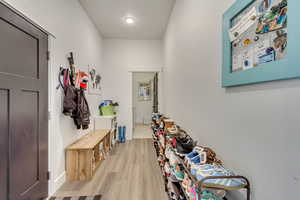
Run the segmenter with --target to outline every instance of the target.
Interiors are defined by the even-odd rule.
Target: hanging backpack
[[[76,89],[76,101],[77,99],[76,109],[73,116],[74,122],[78,129],[82,128],[83,129],[88,129],[89,127],[90,121],[89,116],[90,118],[90,112],[87,100],[86,99],[84,92],[82,89]]]

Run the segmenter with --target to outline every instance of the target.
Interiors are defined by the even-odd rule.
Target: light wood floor
[[[158,165],[153,144],[151,139],[136,139],[131,141],[128,141],[124,144],[120,144],[112,151],[110,156],[105,160],[99,168],[91,181],[83,181],[65,183],[54,196],[74,196],[89,195],[102,194],[103,196],[102,200],[164,200],[168,199],[164,190],[164,185],[159,166]]]
[[[137,124],[135,126],[133,135],[134,139],[147,139],[152,138],[152,132],[151,125]]]

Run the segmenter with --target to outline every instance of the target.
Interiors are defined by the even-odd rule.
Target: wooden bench
[[[92,178],[96,170],[100,165],[105,158],[106,153],[110,152],[111,144],[111,134],[109,129],[104,129],[100,130],[96,130],[84,136],[66,148],[66,173],[68,181],[83,180],[88,180]]]

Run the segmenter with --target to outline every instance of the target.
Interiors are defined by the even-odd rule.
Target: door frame
[[[129,93],[130,103],[129,108],[130,106],[130,121],[128,129],[129,131],[128,135],[128,139],[131,140],[133,139],[134,119],[133,106],[133,73],[142,72],[148,73],[146,72],[154,73],[158,73],[159,81],[158,88],[160,89],[158,95],[159,93],[159,95],[158,99],[161,100],[162,96],[161,97],[162,91],[162,79],[163,67],[150,67],[140,66],[137,66],[129,68],[128,72],[130,81]],[[161,108],[161,104],[160,103],[158,107]],[[160,100],[159,103],[161,102]]]
[[[50,196],[56,191],[54,178],[51,174],[53,174],[54,168],[54,157],[53,153],[54,145],[53,129],[54,121],[52,115],[52,114],[54,110],[54,88],[55,83],[54,81],[55,79],[53,75],[54,57],[52,53],[54,45],[54,42],[56,38],[55,35],[46,30],[44,27],[37,23],[32,19],[28,17],[22,12],[4,0],[0,0],[0,4],[2,4],[7,7],[15,13],[20,16],[33,25],[48,35],[48,51],[50,52],[49,56],[48,65],[48,115],[48,172],[50,172],[50,176],[49,178],[48,185],[48,196]]]
[[[48,69],[48,120],[48,170],[50,174],[48,185],[48,196],[50,196],[54,194],[58,188],[56,188],[55,183],[54,177],[53,176],[55,167],[54,163],[55,157],[53,149],[55,148],[55,143],[54,133],[53,135],[54,130],[53,127],[55,126],[53,118],[54,108],[54,98],[55,80],[53,75],[51,74],[54,74],[53,65],[54,67],[54,57],[53,53],[55,37],[51,35],[51,37],[49,34],[48,41],[48,50],[50,53],[49,52]]]
[[[28,17],[22,12],[18,10],[18,9],[11,5],[7,2],[4,0],[0,0],[0,4],[2,4],[7,7],[15,13],[19,15],[27,21],[45,33],[49,36],[54,37],[52,38],[56,38],[55,35],[48,31],[42,26],[34,21]]]
[[[53,89],[54,77],[52,76],[53,70],[52,71],[53,61],[53,57],[50,53],[48,59],[47,57],[47,61],[48,73],[47,71],[48,80],[47,84],[48,90],[47,96],[48,100],[48,133],[47,131],[48,137],[48,172],[52,172],[54,168],[54,167],[50,165],[53,163],[52,155],[50,149],[53,149],[53,141],[54,141],[52,136],[53,128],[52,130],[53,124],[53,120],[51,117],[51,112],[54,108],[53,99],[54,101],[53,93]],[[56,39],[55,35],[51,33],[44,28],[40,25],[28,17],[22,12],[4,0],[0,0],[0,4],[1,4],[9,9],[14,13],[22,18],[30,24],[46,34],[48,37],[48,47],[47,51],[50,52],[53,48],[53,44],[55,39]],[[52,177],[49,177],[48,184],[48,198],[54,192],[53,187],[53,181]]]

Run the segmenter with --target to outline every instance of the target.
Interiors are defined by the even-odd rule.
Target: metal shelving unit
[[[176,154],[176,152],[174,148],[172,148],[172,150],[177,156],[178,159],[181,165],[183,166],[184,170],[191,180],[197,187],[199,191],[199,199],[201,199],[201,195],[202,191],[206,189],[217,190],[231,191],[244,189],[246,190],[246,194],[247,200],[250,200],[251,196],[251,189],[249,180],[246,177],[242,176],[212,176],[206,177],[199,181],[191,174],[190,170],[185,164],[182,158]],[[204,182],[211,179],[240,179],[244,180],[246,184],[239,187],[227,187],[220,185],[209,185]],[[153,134],[154,143],[155,141],[159,147],[162,148],[158,138]],[[188,198],[189,200],[187,193],[186,195],[185,189],[182,185],[182,182],[178,181],[187,200]],[[167,141],[166,132],[164,135],[164,139],[165,143],[164,145],[166,148]],[[167,178],[164,176],[166,182],[167,184]],[[225,198],[224,196],[224,200],[227,200],[226,196]],[[168,192],[167,187],[166,188],[166,192]],[[164,151],[165,153],[165,149],[164,147]]]

